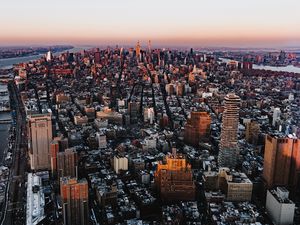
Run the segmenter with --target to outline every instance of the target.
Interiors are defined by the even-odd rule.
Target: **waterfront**
[[[300,67],[296,67],[292,65],[285,66],[281,67],[271,66],[259,65],[255,65],[254,63],[253,68],[253,69],[268,70],[280,72],[280,71],[285,72],[287,72],[300,73]]]
[[[300,73],[300,67],[296,67],[292,65],[284,66],[280,67],[263,65],[259,65],[253,64],[253,69],[266,70],[281,72],[285,72]],[[238,62],[238,61],[226,58],[218,58],[223,62],[228,63],[230,61],[234,61]]]
[[[11,125],[9,124],[0,124],[0,144],[1,142],[0,149],[0,162],[2,162],[4,153],[5,153],[7,148],[8,148],[8,141],[7,139],[9,134],[9,130]],[[0,113],[0,118],[10,118],[10,113]]]
[[[4,123],[0,123],[0,144],[1,142],[0,149],[0,162],[2,162],[3,156],[5,154],[3,154],[8,146],[8,140],[7,140],[9,133],[9,131],[11,124]],[[3,120],[9,120],[11,119],[11,115],[10,112],[0,112],[0,121]],[[1,84],[0,85],[0,91],[7,91],[7,85]],[[7,96],[1,96],[0,100],[7,100],[10,98]]]
[[[10,58],[6,59],[0,59],[0,69],[7,69],[11,68],[14,64],[25,62],[30,62],[28,61],[36,60],[45,55],[43,54],[38,54],[40,55],[35,55],[23,57]],[[93,47],[89,46],[78,46],[71,49],[60,52],[57,52],[53,54],[55,55],[59,55],[60,53],[70,51],[68,52],[72,53],[78,52],[84,49],[89,49]]]
[[[27,62],[41,58],[44,54],[38,54],[40,55],[35,55],[23,57],[19,57],[6,59],[0,59],[0,69],[7,69],[12,68],[14,64],[25,62]],[[7,123],[0,123],[0,144],[1,142],[0,149],[0,162],[3,162],[2,161],[4,157],[3,157],[8,147],[8,142],[9,130],[11,126],[11,124]],[[58,55],[63,52],[70,51],[68,52],[73,53],[81,51],[85,49],[89,49],[92,47],[90,46],[78,46],[71,49],[60,52],[53,53],[55,54],[53,55]],[[0,112],[0,121],[3,120],[10,120],[11,118],[11,113],[9,112]],[[7,85],[5,84],[0,84],[0,91],[7,91]],[[6,96],[1,96],[0,101],[3,100],[8,101],[10,97]]]

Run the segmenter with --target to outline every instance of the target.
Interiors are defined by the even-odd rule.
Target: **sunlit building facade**
[[[159,191],[161,199],[164,201],[187,201],[195,199],[195,194],[196,190],[192,175],[191,165],[187,163],[186,159],[183,155],[174,153],[171,155],[166,156],[166,162],[164,163],[160,162],[157,167],[155,174],[155,183]]]
[[[208,112],[191,112],[191,118],[189,118],[184,128],[185,128],[184,133],[184,141],[188,144],[195,146],[199,145],[199,140],[204,142],[209,140],[210,131],[211,119],[211,118]]]

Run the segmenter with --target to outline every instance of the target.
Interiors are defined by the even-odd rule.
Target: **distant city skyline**
[[[109,1],[93,0],[84,1],[74,0],[59,1],[11,0],[1,4],[0,11],[0,25],[1,29],[0,46],[11,45],[38,45],[53,44],[92,45],[111,45],[115,44],[126,45],[134,45],[138,39],[144,46],[150,38],[154,45],[198,47],[256,47],[276,48],[285,47],[300,47],[300,15],[298,11],[300,7],[300,2],[296,0],[267,0],[263,1],[255,0],[242,2],[237,0],[216,1],[189,0],[185,1],[173,0],[151,1],[137,0],[113,0]]]

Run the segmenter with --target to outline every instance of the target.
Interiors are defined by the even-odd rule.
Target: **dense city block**
[[[197,225],[214,224],[300,224],[300,73],[278,72],[253,68],[253,64],[276,65],[299,65],[299,54],[282,52],[272,53],[250,52],[252,53],[152,48],[150,40],[146,47],[137,42],[135,47],[115,47],[83,49],[77,52],[63,52],[55,55],[50,51],[37,60],[15,64],[12,69],[1,69],[2,82],[8,84],[2,109],[11,111],[12,123],[9,133],[9,147],[0,168],[1,224],[53,225],[118,224],[166,224],[170,225],[185,224]]]

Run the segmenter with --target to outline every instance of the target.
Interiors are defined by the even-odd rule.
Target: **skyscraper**
[[[260,130],[260,126],[259,123],[255,121],[251,121],[251,122],[246,123],[246,127],[245,138],[247,142],[252,144],[257,145]]]
[[[78,158],[76,150],[72,148],[68,148],[70,149],[66,149],[64,152],[59,152],[57,155],[57,167],[58,175],[59,177],[68,176],[73,177],[77,177],[77,168]]]
[[[219,153],[218,162],[220,167],[229,167],[231,168],[236,166],[237,161],[239,153],[238,149],[237,140],[237,136],[239,120],[239,110],[241,100],[238,96],[232,93],[226,95],[225,100],[225,104],[224,111],[222,117],[221,138],[219,148]]]
[[[187,143],[195,146],[199,144],[199,141],[208,141],[210,131],[211,119],[211,118],[208,112],[191,112],[191,118],[188,119],[186,124],[184,127],[184,141]]]
[[[51,170],[53,175],[55,175],[57,171],[57,154],[59,151],[59,144],[57,140],[53,140],[50,144],[51,160]]]
[[[300,139],[293,137],[281,136],[271,135],[267,135],[265,141],[264,165],[263,176],[266,182],[267,187],[271,188],[275,186],[282,185],[288,187],[294,195],[296,190],[300,190]]]
[[[276,107],[278,108],[274,108],[272,121],[272,125],[275,126],[277,121],[279,120],[281,115],[281,111],[280,108]]]
[[[139,60],[141,53],[141,47],[139,42],[138,40],[136,47],[136,56]]]
[[[52,60],[53,56],[51,51],[48,51],[46,54],[46,61],[50,62]]]
[[[101,55],[99,49],[100,48],[97,48],[94,54],[94,62],[95,64],[99,64],[101,60]]]
[[[148,52],[151,53],[151,40],[149,40],[148,43]]]
[[[79,180],[75,178],[63,177],[60,183],[60,192],[63,204],[63,211],[64,225],[89,225],[89,218],[88,195],[88,184],[85,179]]]
[[[28,116],[28,130],[29,136],[28,147],[30,159],[30,165],[32,170],[51,170],[51,159],[50,144],[52,140],[52,129],[51,114],[49,113],[47,114],[36,114]]]

